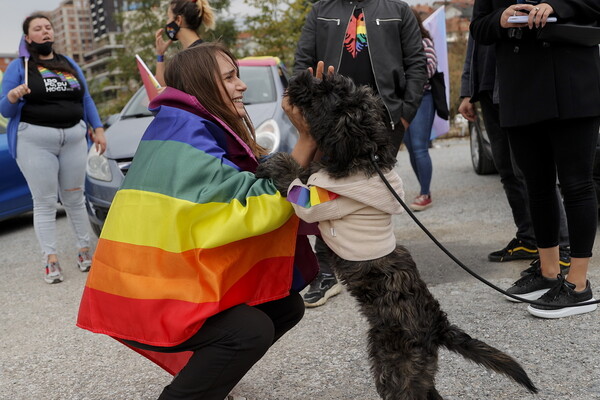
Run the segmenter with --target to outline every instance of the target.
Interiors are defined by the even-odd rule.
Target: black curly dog
[[[385,400],[426,400],[443,399],[435,387],[435,376],[438,366],[438,348],[442,346],[492,370],[506,375],[533,393],[538,391],[520,365],[508,355],[470,336],[449,322],[446,315],[421,278],[412,257],[404,247],[398,246],[393,252],[383,257],[367,261],[347,261],[331,252],[333,269],[358,303],[369,324],[368,347],[372,371],[378,393]],[[291,104],[300,108],[310,127],[310,132],[324,156],[322,162],[312,164],[308,171],[304,171],[289,155],[279,152],[258,167],[257,176],[271,178],[281,193],[287,197],[288,185],[298,176],[304,181],[314,171],[323,169],[336,180],[360,171],[370,177],[376,172],[370,160],[372,154],[377,155],[380,168],[384,171],[392,169],[396,162],[383,120],[384,105],[369,87],[356,87],[350,79],[337,74],[317,79],[307,72],[293,77],[286,93]]]

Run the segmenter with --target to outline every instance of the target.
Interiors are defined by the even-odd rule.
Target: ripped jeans
[[[47,255],[57,254],[56,229],[56,207],[59,195],[76,235],[78,248],[85,248],[90,246],[90,225],[85,207],[84,192],[85,167],[87,154],[86,127],[83,121],[72,127],[64,129],[40,126],[22,122],[19,126],[17,144],[17,163],[26,180],[32,195],[34,207],[33,214],[34,228],[46,262]]]

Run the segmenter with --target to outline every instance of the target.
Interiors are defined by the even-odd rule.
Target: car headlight
[[[87,161],[86,166],[86,172],[88,176],[94,179],[108,182],[112,180],[112,175],[109,164],[108,160],[105,156],[100,154],[96,149],[96,145],[92,145],[88,153]]]
[[[260,125],[255,131],[256,135],[256,140],[258,144],[268,150],[270,153],[279,148],[280,140],[280,132],[279,127],[276,121],[271,118]]]

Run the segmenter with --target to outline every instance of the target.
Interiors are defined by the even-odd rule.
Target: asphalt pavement
[[[58,220],[60,254],[66,281],[49,286],[42,281],[41,260],[30,214],[0,223],[0,400],[155,400],[171,378],[166,372],[111,338],[76,328],[75,321],[86,274],[78,271],[75,260],[74,238],[63,212]],[[441,350],[437,378],[437,389],[447,400],[511,400],[532,399],[555,400],[600,400],[600,312],[554,320],[537,319],[527,313],[525,305],[511,303],[460,269],[429,240],[406,214],[396,217],[396,238],[411,251],[424,278],[451,320],[470,334],[510,354],[520,362],[541,391],[535,397],[506,378],[467,361],[453,353]],[[350,295],[345,290],[322,307],[307,310],[304,320],[286,335],[259,361],[234,390],[235,394],[255,400],[344,400],[349,399],[378,400],[366,356],[366,323]],[[514,234],[514,225],[497,175],[477,176],[470,166],[468,141],[464,139],[435,141],[436,147],[431,149],[434,171],[432,186],[433,207],[417,215],[436,237],[470,267],[501,287],[508,287],[529,262],[492,263],[487,261],[487,253],[505,246]],[[418,187],[405,150],[399,154],[398,170],[404,180],[408,201],[418,194]],[[600,298],[600,257],[592,258],[590,278]],[[595,253],[599,254],[600,240],[596,240]]]

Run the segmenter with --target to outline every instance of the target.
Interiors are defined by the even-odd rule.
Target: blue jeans
[[[430,195],[430,185],[432,177],[432,162],[428,151],[431,133],[435,112],[432,95],[430,91],[425,91],[421,104],[414,118],[404,136],[404,142],[409,153],[410,162],[421,187],[420,192],[421,195]]]
[[[85,206],[84,191],[85,168],[87,155],[86,132],[86,125],[82,122],[70,128],[62,129],[40,126],[22,122],[19,126],[17,146],[17,163],[26,180],[32,194],[34,207],[33,214],[34,226],[37,237],[45,257],[51,254],[57,254],[56,235],[56,206],[59,195],[77,238],[77,247],[82,248],[90,247],[90,226]]]

